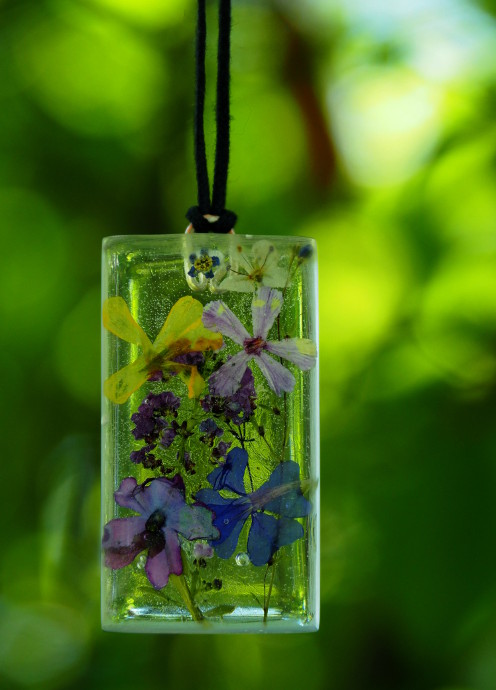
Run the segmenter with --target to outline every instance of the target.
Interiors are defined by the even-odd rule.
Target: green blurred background
[[[496,686],[495,414],[496,350],[496,4],[451,0],[234,0],[232,161],[228,205],[239,214],[238,233],[311,235],[319,241],[322,379],[322,621],[320,633],[306,636],[182,637],[103,634],[99,628],[99,488],[100,246],[103,235],[184,231],[186,209],[196,201],[192,149],[194,0],[0,0],[0,158],[2,426],[2,547],[0,563],[0,685],[4,688],[109,688],[150,690],[161,687],[248,690],[259,687],[346,690],[494,690]],[[208,105],[207,136],[213,142],[211,88]],[[210,50],[208,71],[212,87],[215,50]]]

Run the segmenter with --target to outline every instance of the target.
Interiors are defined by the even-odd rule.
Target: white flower
[[[250,257],[240,244],[233,252],[229,273],[222,284],[222,289],[240,292],[253,292],[261,286],[280,288],[286,285],[288,274],[287,270],[279,267],[279,255],[273,243],[265,239],[254,243]]]

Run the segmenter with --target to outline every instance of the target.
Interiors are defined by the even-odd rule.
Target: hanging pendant
[[[105,630],[132,632],[195,633],[269,633],[317,631],[319,614],[319,547],[318,514],[319,444],[317,343],[317,273],[314,241],[306,238],[203,234],[109,237],[103,241],[103,441],[102,445],[103,511],[102,621]]]

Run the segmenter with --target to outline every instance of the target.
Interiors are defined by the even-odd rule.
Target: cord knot
[[[192,225],[196,233],[219,233],[228,234],[234,227],[237,220],[237,215],[233,212],[225,209],[218,215],[203,214],[198,206],[193,206],[186,212],[186,217]]]

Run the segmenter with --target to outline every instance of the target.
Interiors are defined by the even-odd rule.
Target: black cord
[[[186,215],[194,227],[195,232],[205,232],[228,233],[234,226],[237,219],[236,214],[225,209],[230,147],[230,44],[231,22],[231,0],[219,0],[219,28],[217,66],[216,135],[216,146],[213,190],[211,202],[206,152],[204,128],[204,115],[206,80],[205,64],[207,28],[206,23],[206,0],[198,0],[198,8],[196,42],[196,78],[195,101],[194,144],[197,186],[198,190],[198,205],[189,209]],[[204,215],[218,216],[218,220],[211,222]]]

